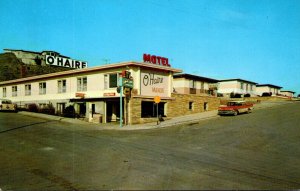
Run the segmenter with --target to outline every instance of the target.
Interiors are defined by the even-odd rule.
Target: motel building
[[[220,80],[218,86],[218,93],[223,94],[225,98],[226,97],[230,97],[231,95],[232,94],[237,95],[242,97],[246,96],[251,97],[255,97],[256,95],[256,87],[257,83],[242,79],[227,79],[225,80]]]
[[[265,93],[271,93],[272,96],[275,96],[280,94],[280,90],[282,87],[276,85],[270,84],[258,84],[256,90],[257,88],[257,93],[260,97],[261,96]]]
[[[189,74],[184,73],[182,74],[176,74],[173,76],[174,82],[174,91],[179,93],[188,94],[194,94],[210,96],[217,96],[218,80],[200,76]]]
[[[280,90],[280,94],[283,96],[289,97],[290,98],[294,97],[295,92],[294,91],[286,90]]]
[[[194,97],[188,94],[182,94],[173,92],[173,75],[183,71],[171,67],[166,58],[148,55],[144,56],[144,62],[136,62],[132,61],[105,65],[91,68],[87,68],[72,70],[6,81],[0,82],[0,98],[10,99],[20,107],[28,107],[34,103],[38,108],[53,107],[56,115],[63,115],[67,108],[71,106],[74,108],[76,115],[87,121],[97,123],[106,123],[120,121],[120,111],[122,110],[123,121],[126,125],[153,122],[157,121],[157,116],[160,115],[165,119],[178,116],[206,111],[203,107],[204,102],[210,111],[218,108],[220,100],[216,98],[211,99],[202,96],[198,97]],[[119,91],[120,81],[121,76],[123,80],[123,93]],[[159,103],[153,102],[158,96],[160,99]]]

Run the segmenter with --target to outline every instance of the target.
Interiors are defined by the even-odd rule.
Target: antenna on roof
[[[105,58],[101,59],[106,63],[104,63],[105,65],[109,63],[110,59]]]

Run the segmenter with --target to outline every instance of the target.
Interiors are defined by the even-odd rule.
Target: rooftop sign
[[[144,62],[148,62],[153,64],[165,66],[171,67],[171,66],[168,61],[168,58],[163,57],[159,56],[152,55],[148,54],[143,54],[143,58]]]
[[[54,66],[67,67],[67,68],[82,69],[87,67],[87,62],[80,61],[66,58],[60,57],[59,56],[53,57],[55,56],[46,55],[46,64]]]

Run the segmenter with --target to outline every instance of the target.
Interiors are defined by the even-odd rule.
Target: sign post
[[[159,104],[161,100],[160,96],[155,96],[154,99],[155,104],[156,102],[157,114],[157,126],[159,124],[159,120],[158,109],[158,104]]]
[[[122,104],[123,89],[123,77],[120,77],[119,79],[120,93],[120,127],[124,126],[123,125],[123,111],[122,107],[123,103]]]

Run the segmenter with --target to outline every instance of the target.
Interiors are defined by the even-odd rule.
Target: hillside
[[[1,54],[0,55],[0,81],[5,81],[10,80],[27,77],[44,74],[57,72],[61,71],[70,70],[69,68],[56,67],[35,65],[31,65],[25,64],[18,59],[13,53],[3,53]]]

